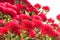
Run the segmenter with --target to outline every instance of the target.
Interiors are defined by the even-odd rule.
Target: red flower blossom
[[[26,10],[27,7],[21,4],[16,4],[17,8],[17,10],[20,10],[22,8]]]
[[[54,24],[50,24],[55,27],[59,27],[59,24],[55,23],[52,23]]]
[[[3,3],[0,3],[0,5],[5,7],[7,6]]]
[[[24,1],[29,8],[30,6],[32,10],[33,9],[32,11],[36,13],[36,14],[40,12],[39,11],[31,5],[28,1],[29,0],[23,0],[23,3]]]
[[[5,7],[11,8],[17,10],[17,7],[16,6],[6,2],[4,4],[7,6]]]
[[[16,15],[13,19],[19,20],[20,19],[19,15]]]
[[[8,29],[5,27],[0,27],[0,38],[5,34],[9,33],[8,32]]]
[[[47,34],[49,36],[58,37],[59,35],[59,33],[58,32],[54,30],[52,26],[48,24],[44,24],[40,26],[41,37],[42,36]]]
[[[38,14],[39,12],[37,9],[33,8],[33,12],[35,12],[35,14]]]
[[[32,20],[32,23],[34,23],[34,28],[40,26],[42,23],[42,21],[38,20]]]
[[[41,8],[41,5],[37,3],[37,4],[34,5],[34,7],[38,9]]]
[[[59,32],[55,31],[53,31],[51,35],[52,36],[56,38],[60,35]]]
[[[31,21],[27,20],[23,20],[20,25],[20,28],[23,30],[29,30],[33,28],[33,23]]]
[[[33,14],[32,19],[36,19],[34,20],[38,19],[36,20],[42,20],[40,16],[36,15],[34,15]]]
[[[30,7],[28,7],[27,9],[26,7],[26,11],[31,12],[32,12],[32,8]]]
[[[16,20],[14,19],[6,23],[6,25],[5,25],[9,30],[11,32],[19,35],[19,33],[18,33],[20,29],[19,24],[20,23]]]
[[[39,16],[43,19],[41,20],[46,21],[47,18],[45,14],[44,13],[40,13]]]
[[[27,0],[23,0],[24,4],[25,2],[28,7],[33,7],[29,1]]]
[[[0,12],[1,10],[3,14],[6,14],[6,7],[0,5]]]
[[[0,2],[7,2],[13,4],[14,4],[14,0],[0,0]]]
[[[59,28],[57,30],[60,34],[60,28]]]
[[[29,16],[25,14],[20,14],[19,16],[20,20],[26,19],[30,19],[30,16]]]
[[[51,35],[49,34],[53,33],[54,30],[52,26],[48,24],[42,24],[40,27],[40,35],[42,36],[46,34],[47,34]]]
[[[56,16],[57,20],[60,20],[60,14],[59,14]]]
[[[0,20],[0,24],[3,24],[3,20]]]
[[[49,11],[51,9],[47,6],[43,6],[42,9],[46,11]]]
[[[18,15],[23,14],[25,14],[20,10],[18,11],[17,12]]]
[[[0,27],[0,32],[4,32],[2,33],[4,34],[8,33],[8,29],[5,27]]]
[[[8,8],[7,7],[6,11],[13,19],[17,14],[17,13],[14,9]]]
[[[54,19],[50,18],[46,20],[50,23],[54,23]]]
[[[29,32],[28,30],[28,36],[33,38],[36,37],[36,34],[34,30],[30,30]]]

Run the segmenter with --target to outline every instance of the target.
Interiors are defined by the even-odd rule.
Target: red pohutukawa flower
[[[39,27],[42,23],[42,21],[38,20],[32,20],[32,23],[34,23],[34,28],[37,27]]]
[[[41,35],[42,36],[46,34],[51,34],[53,31],[53,27],[50,25],[46,24],[42,24],[40,27],[40,31]]]
[[[17,10],[17,7],[16,6],[9,3],[5,3],[7,2],[4,3],[6,7],[11,8]]]
[[[0,27],[0,38],[5,34],[9,33],[8,32],[8,29],[5,27]]]
[[[36,34],[34,30],[30,30],[29,32],[28,30],[28,36],[33,38],[36,37]]]
[[[37,4],[34,5],[34,7],[38,9],[41,8],[41,5],[37,3]]]
[[[28,12],[32,12],[32,8],[31,7],[27,7],[29,8],[26,8],[27,13]]]
[[[53,27],[59,27],[59,24],[55,23],[51,24]]]
[[[34,28],[34,26],[32,22],[28,20],[23,20],[20,25],[20,28],[23,30],[30,30]]]
[[[48,36],[58,37],[59,36],[58,32],[55,31],[51,25],[47,24],[43,24],[42,26],[41,24],[40,30],[41,36],[46,35],[44,34],[48,34]]]
[[[50,11],[50,10],[49,6],[43,6],[42,9],[46,11]]]
[[[3,24],[3,20],[0,20],[0,24]]]
[[[37,20],[42,20],[40,16],[36,15],[33,15],[32,17],[33,21],[34,19]]]
[[[8,22],[7,22],[5,26],[9,29],[10,32],[14,33],[19,35],[19,29],[20,31],[19,22],[16,20],[14,19],[12,20]],[[13,31],[14,31],[15,32],[13,32]]]
[[[31,4],[28,0],[21,0],[29,7],[33,7]]]
[[[43,19],[41,20],[46,21],[47,18],[45,14],[44,13],[40,13],[39,16]]]
[[[52,18],[50,18],[46,20],[50,23],[54,23],[54,19]]]
[[[30,19],[30,16],[29,16],[25,14],[20,14],[19,16],[20,20],[26,19]]]
[[[7,2],[13,4],[14,4],[14,1],[16,0],[0,0],[0,2]]]
[[[60,20],[60,14],[59,14],[56,16],[57,20]]]

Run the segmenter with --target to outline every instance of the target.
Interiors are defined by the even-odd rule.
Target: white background
[[[41,6],[49,6],[50,7],[50,11],[47,15],[48,19],[49,18],[51,17],[56,20],[56,15],[60,13],[60,0],[29,0],[29,3],[30,1],[32,5],[33,5],[37,3],[41,4]]]

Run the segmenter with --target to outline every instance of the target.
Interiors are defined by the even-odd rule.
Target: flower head
[[[54,23],[54,19],[50,18],[46,20],[50,23]]]
[[[20,25],[20,28],[23,30],[28,30],[33,29],[33,23],[31,21],[27,20],[23,20]]]
[[[46,11],[49,11],[50,10],[49,6],[43,6],[42,9]]]
[[[37,3],[37,4],[34,5],[34,7],[38,9],[41,8],[41,5]]]
[[[60,20],[60,14],[59,14],[56,16],[57,20]]]
[[[42,21],[46,21],[47,18],[45,14],[44,13],[40,13],[39,15],[42,19]]]
[[[30,30],[28,33],[28,36],[33,38],[36,37],[36,34],[34,30]]]

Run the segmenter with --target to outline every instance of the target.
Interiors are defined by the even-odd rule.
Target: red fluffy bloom
[[[6,2],[4,3],[2,3],[6,5],[6,7],[11,8],[17,10],[17,7],[16,6]]]
[[[19,15],[16,15],[13,19],[19,20],[20,19]]]
[[[38,9],[41,8],[41,5],[37,3],[37,4],[34,5],[34,7]]]
[[[42,21],[38,20],[32,20],[32,23],[34,23],[34,28],[40,26],[42,23]]]
[[[41,20],[46,21],[47,18],[45,14],[44,13],[40,13],[39,16],[43,19]]]
[[[60,34],[60,28],[59,28],[57,30]]]
[[[29,16],[25,14],[20,14],[19,16],[20,20],[26,19],[30,19],[30,16]]]
[[[51,9],[47,6],[43,6],[42,9],[46,11],[49,11]]]
[[[34,8],[33,7],[33,12],[35,12],[37,14],[40,12],[36,9]]]
[[[29,30],[33,28],[33,23],[31,21],[27,20],[23,20],[20,25],[20,28],[23,30]]]
[[[2,13],[5,14],[6,14],[6,7],[0,5],[0,11],[4,12]]]
[[[42,24],[40,27],[40,32],[41,36],[46,35],[44,34],[49,34],[50,35],[53,31],[53,27],[50,25],[46,24]]]
[[[37,10],[36,9],[36,8],[31,5],[28,1],[29,0],[23,0],[23,2],[25,2],[28,7],[31,7],[32,11],[36,13],[36,14],[40,12]]]
[[[34,30],[30,30],[29,32],[28,30],[28,36],[33,38],[36,37],[36,34]]]
[[[54,19],[50,18],[46,20],[50,23],[54,23]]]
[[[8,8],[7,7],[6,11],[13,19],[17,14],[17,13],[14,9]]]
[[[4,34],[8,33],[8,29],[5,27],[0,27],[0,32],[4,32],[2,33]]]
[[[26,7],[26,11],[31,12],[32,12],[32,8],[30,7],[28,7],[27,9]]]
[[[23,0],[24,4],[25,2],[28,7],[34,7],[31,5],[32,4],[28,2],[28,0]]]
[[[55,23],[52,23],[54,24],[50,24],[55,27],[59,27],[59,24]]]
[[[19,33],[18,33],[20,29],[19,24],[20,23],[16,20],[14,19],[6,23],[6,25],[5,25],[9,30],[11,32],[19,35]]]
[[[0,20],[0,24],[3,24],[3,20]]]
[[[0,5],[5,7],[7,6],[3,3],[0,3]]]
[[[8,32],[8,29],[5,27],[0,27],[0,38],[5,34],[9,33]]]
[[[54,30],[52,26],[48,24],[44,24],[40,26],[41,37],[42,36],[46,34],[49,36],[58,37],[59,35],[59,33],[58,32]]]
[[[60,14],[59,14],[56,16],[57,20],[60,20]]]
[[[32,17],[33,21],[34,19],[38,20],[42,20],[40,16],[36,15],[33,15]]]
[[[54,31],[49,35],[55,37],[56,38],[60,35],[58,31]]]
[[[7,2],[13,4],[14,4],[14,0],[0,0],[0,2]]]

